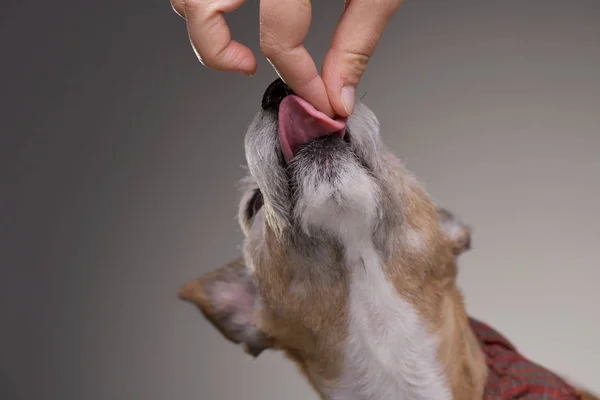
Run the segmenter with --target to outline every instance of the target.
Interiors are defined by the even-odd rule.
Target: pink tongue
[[[332,119],[326,115],[316,110],[312,105],[296,95],[288,95],[281,102],[279,108],[279,126],[280,144],[286,161],[288,164],[297,151],[299,147],[317,138],[333,133],[342,139],[345,133],[346,119]]]

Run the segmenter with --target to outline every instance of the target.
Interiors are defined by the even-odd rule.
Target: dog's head
[[[353,272],[375,269],[390,282],[395,294],[414,305],[426,322],[434,323],[444,285],[453,284],[456,276],[456,256],[470,246],[470,230],[447,211],[437,208],[418,182],[381,143],[378,120],[370,109],[359,102],[347,121],[330,119],[297,96],[279,79],[268,86],[260,109],[246,133],[245,146],[249,175],[244,181],[244,191],[239,208],[239,222],[245,235],[243,257],[187,284],[180,291],[180,296],[198,306],[207,319],[231,341],[242,344],[254,357],[269,348],[284,350],[301,368],[318,390],[331,385],[345,367],[346,348],[351,338]]]

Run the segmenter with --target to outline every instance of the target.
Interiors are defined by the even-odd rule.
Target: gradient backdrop
[[[277,354],[265,354],[253,362],[206,323],[192,306],[176,300],[179,285],[238,256],[241,234],[234,217],[237,210],[237,181],[242,175],[244,130],[257,110],[263,91],[276,75],[261,57],[257,74],[252,78],[209,71],[200,66],[188,42],[184,22],[171,9],[168,0],[70,1],[60,2],[4,2],[0,7],[0,111],[0,253],[0,399],[115,400],[316,399],[294,366]],[[384,139],[423,181],[432,195],[474,227],[474,249],[462,258],[460,282],[466,293],[469,312],[502,330],[527,356],[600,391],[600,131],[600,1],[555,1],[545,0],[461,1],[407,0],[386,32],[358,92],[381,120]],[[342,1],[315,1],[313,27],[306,44],[320,64],[342,7]],[[234,36],[258,51],[258,0],[251,0],[229,18]]]

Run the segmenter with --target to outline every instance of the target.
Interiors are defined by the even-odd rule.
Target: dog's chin
[[[309,178],[310,179],[326,180],[332,182],[339,173],[351,164],[357,162],[357,157],[348,141],[332,135],[329,135],[313,140],[299,148],[287,167],[288,172],[293,183]]]
[[[379,188],[368,169],[354,150],[350,142],[333,135],[329,135],[312,141],[301,147],[287,167],[291,185],[293,217],[296,222],[306,233],[325,232],[345,242],[356,239],[343,237],[349,233],[367,234],[372,230],[378,219]]]

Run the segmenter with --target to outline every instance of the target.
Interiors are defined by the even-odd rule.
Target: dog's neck
[[[356,400],[379,399],[451,399],[451,390],[438,357],[439,345],[435,337],[427,330],[425,322],[411,304],[398,295],[394,286],[386,275],[382,261],[372,246],[366,245],[356,253],[355,258],[347,259],[350,270],[350,289],[349,306],[350,320],[342,376],[336,385],[324,391],[324,398],[331,400],[351,399]]]
[[[462,298],[456,286],[456,250],[469,244],[461,239],[462,226],[439,210],[418,182],[380,142],[377,120],[366,106],[357,105],[343,138],[331,135],[305,143],[285,169],[280,156],[281,139],[305,138],[310,126],[303,130],[289,121],[277,122],[293,111],[303,118],[323,123],[324,117],[315,113],[297,97],[291,97],[280,115],[266,109],[257,115],[246,137],[245,145],[251,179],[239,206],[239,220],[245,236],[243,260],[222,267],[184,286],[179,295],[195,303],[209,320],[231,341],[242,344],[253,357],[270,348],[284,350],[297,364],[323,398],[332,400],[463,399],[474,400],[482,397],[486,371],[483,355],[469,326]],[[281,100],[281,93],[268,99]],[[335,120],[324,125],[335,126]],[[295,126],[297,135],[290,135]]]
[[[345,230],[351,222],[340,220],[330,228],[340,230],[333,233],[344,242],[346,267],[348,272],[348,315],[347,338],[344,345],[340,375],[333,383],[329,382],[318,389],[325,400],[476,399],[482,396],[486,378],[483,354],[469,326],[462,296],[456,285],[456,253],[449,250],[437,252],[435,257],[424,256],[426,249],[441,245],[437,231],[425,227],[435,209],[429,203],[418,205],[423,211],[405,218],[400,225],[388,227],[388,234],[379,237],[393,237],[404,244],[401,251],[385,251],[385,241],[377,242],[366,228],[363,235],[356,235],[360,230],[358,226]],[[453,234],[457,226],[454,220],[447,233]],[[346,231],[354,232],[352,236],[344,237]],[[393,240],[386,243],[393,248]],[[458,237],[452,240],[459,243]]]
[[[473,334],[468,325],[466,313],[462,312],[461,295],[454,287],[440,301],[439,315],[443,315],[434,325],[422,317],[419,309],[398,294],[395,285],[390,280],[378,255],[367,248],[361,252],[361,260],[348,261],[351,268],[349,308],[350,317],[347,342],[344,348],[344,360],[341,376],[330,386],[320,388],[321,397],[326,400],[463,399],[476,399],[482,396],[486,378],[483,355]]]

